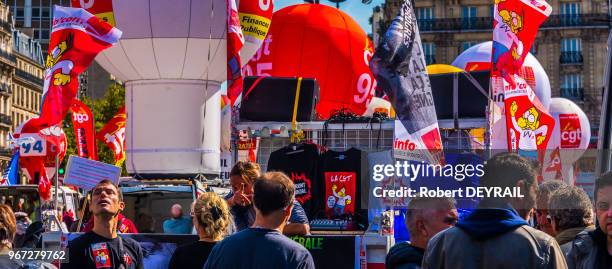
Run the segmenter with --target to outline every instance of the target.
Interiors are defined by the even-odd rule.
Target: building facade
[[[69,0],[1,0],[10,7],[10,11],[14,18],[15,22],[15,27],[36,40],[41,44],[44,51],[47,51],[51,29],[51,22],[53,17],[52,10],[54,5],[67,6],[71,5]]]
[[[590,120],[593,139],[597,137],[600,117],[602,96],[604,85],[604,75],[607,56],[607,40],[610,28],[608,2],[603,0],[588,0],[584,1],[568,0],[553,0],[547,2],[553,6],[553,13],[541,28],[531,51],[544,68],[550,80],[552,96],[571,99],[583,109]],[[427,63],[450,64],[460,53],[476,44],[492,40],[493,0],[472,0],[452,1],[430,0],[421,1],[417,0],[414,4]],[[403,0],[388,0],[380,7],[375,8],[373,18],[373,38],[377,43],[393,18],[397,15]]]
[[[11,21],[12,21],[9,9],[7,6],[0,3],[0,166],[4,167],[11,157],[11,153],[8,147],[8,135],[13,129],[14,120],[10,117],[12,110],[12,87],[11,89],[13,76],[16,66],[16,58],[13,52],[12,32]]]
[[[26,120],[38,115],[41,100],[43,84],[43,55],[41,45],[26,34],[18,30],[12,25],[13,20],[10,6],[0,2],[0,168],[4,169],[12,156],[9,146],[8,134],[13,132],[17,126]]]
[[[17,64],[13,78],[13,83],[12,87],[13,91],[12,113],[11,115],[14,120],[13,128],[35,116],[38,116],[42,97],[43,87],[44,65],[42,50],[40,44],[22,32],[15,30],[13,36],[14,50]]]

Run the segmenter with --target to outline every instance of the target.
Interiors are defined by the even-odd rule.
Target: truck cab
[[[177,204],[182,205],[184,216],[189,216],[190,208],[194,200],[201,194],[207,191],[207,186],[196,180],[175,179],[151,180],[138,180],[131,178],[121,178],[119,186],[122,191],[126,206],[123,215],[134,222],[137,228],[140,233],[163,233],[163,221],[170,218],[170,209],[172,205]]]

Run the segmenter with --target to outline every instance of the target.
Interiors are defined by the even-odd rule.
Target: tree
[[[96,132],[98,131],[116,114],[120,107],[124,105],[125,101],[125,89],[122,85],[115,83],[110,86],[102,99],[94,100],[84,95],[80,100],[91,109],[94,119]],[[64,130],[68,144],[67,152],[66,156],[77,155],[76,144],[76,140],[72,123],[71,114],[68,114],[64,120],[63,125]],[[114,154],[110,148],[104,143],[96,139],[99,161],[111,164],[115,164]],[[122,166],[122,174],[127,175],[125,163]],[[66,166],[67,159],[66,157],[62,165]]]

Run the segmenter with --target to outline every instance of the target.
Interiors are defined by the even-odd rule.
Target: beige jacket
[[[450,228],[438,234],[431,239],[427,247],[423,261],[423,269],[454,268],[475,268],[515,269],[558,268],[563,269],[567,268],[565,258],[554,238],[540,231],[526,225],[524,225],[514,230],[488,239],[479,241],[472,238],[462,229],[456,227]]]

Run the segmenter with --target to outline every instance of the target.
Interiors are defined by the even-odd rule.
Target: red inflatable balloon
[[[284,8],[274,13],[270,30],[261,48],[245,67],[245,75],[316,78],[320,87],[320,98],[316,109],[319,117],[324,119],[329,117],[330,113],[341,108],[346,108],[359,115],[363,114],[374,92],[376,85],[374,78],[369,69],[369,62],[374,51],[372,44],[364,31],[350,16],[335,8],[324,5],[312,4],[301,4]]]

